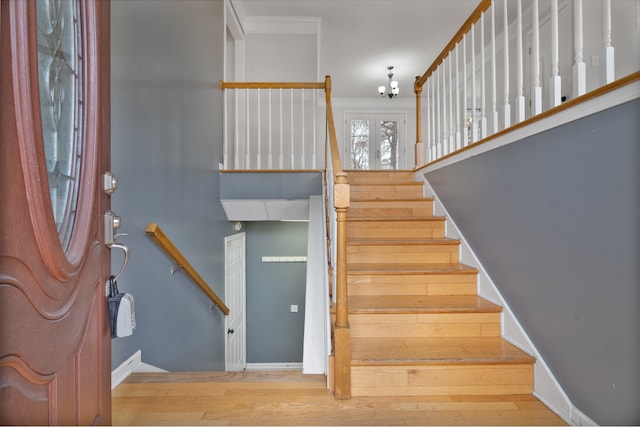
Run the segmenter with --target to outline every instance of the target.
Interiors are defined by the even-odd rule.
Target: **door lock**
[[[115,231],[120,227],[121,223],[120,217],[116,215],[113,211],[107,210],[104,215],[104,228],[105,236],[104,238],[106,247],[111,247],[116,243],[116,239],[120,236],[126,235],[126,233],[116,234]]]
[[[109,171],[108,171],[104,173],[103,178],[103,189],[107,195],[111,195],[118,187],[118,183],[117,179],[113,173]]]

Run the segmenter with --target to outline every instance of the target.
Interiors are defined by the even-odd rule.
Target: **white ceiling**
[[[333,97],[359,98],[377,96],[377,86],[388,83],[386,66],[394,65],[395,79],[400,83],[400,98],[413,98],[413,84],[416,76],[424,73],[479,3],[479,0],[241,0],[238,7],[248,16],[293,17],[312,17],[321,19],[321,33],[320,76],[332,75]]]

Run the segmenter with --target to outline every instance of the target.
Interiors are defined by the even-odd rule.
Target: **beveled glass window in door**
[[[37,0],[36,5],[37,15],[38,65],[39,87],[42,129],[51,202],[58,235],[63,249],[67,249],[71,238],[77,207],[83,143],[83,121],[84,117],[83,94],[83,44],[79,0]]]

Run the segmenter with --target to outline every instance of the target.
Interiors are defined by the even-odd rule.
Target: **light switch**
[[[297,313],[298,311],[298,305],[291,305],[290,307],[290,311],[293,313]]]

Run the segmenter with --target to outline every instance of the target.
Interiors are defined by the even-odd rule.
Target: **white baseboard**
[[[287,363],[247,363],[246,370],[248,371],[271,370],[302,370],[304,364],[300,363],[295,363],[291,362]]]
[[[141,350],[138,350],[131,356],[111,372],[111,389],[114,389],[128,377],[131,373],[138,372],[168,372],[164,370],[142,362],[141,355]]]
[[[575,407],[572,407],[571,410],[570,421],[571,425],[578,426],[597,426],[599,425]]]

